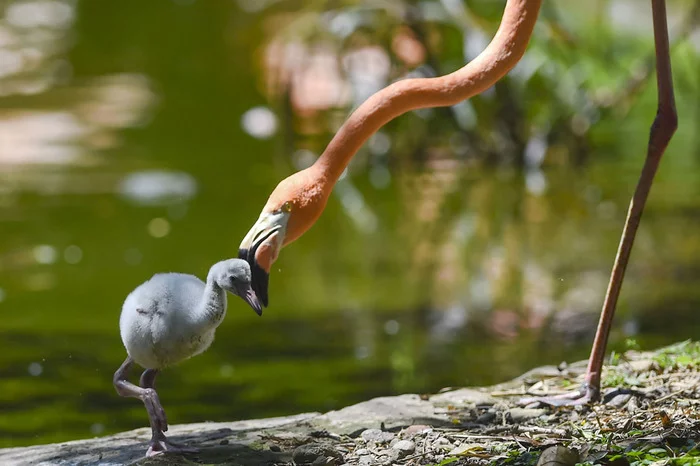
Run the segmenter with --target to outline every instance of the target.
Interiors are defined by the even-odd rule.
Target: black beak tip
[[[268,307],[269,303],[268,296],[269,274],[261,267],[257,263],[254,258],[255,250],[253,249],[240,248],[238,255],[239,258],[247,261],[250,265],[252,277],[252,287],[255,293],[263,307]],[[262,315],[262,309],[259,310],[258,315]]]
[[[253,287],[263,307],[267,307],[269,303],[268,296],[269,274],[266,272],[256,264],[252,273],[253,279]]]

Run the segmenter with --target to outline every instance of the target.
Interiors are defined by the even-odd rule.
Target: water
[[[176,271],[205,276],[210,264],[233,255],[275,184],[310,157],[304,150],[288,158],[284,112],[271,112],[261,94],[254,50],[262,40],[260,13],[240,11],[223,2],[11,2],[0,22],[3,54],[0,82],[0,206],[0,446],[14,446],[89,437],[147,425],[145,411],[138,401],[117,397],[110,378],[125,356],[118,332],[119,309],[128,292],[156,272]],[[158,389],[171,422],[222,421],[334,409],[375,396],[409,392],[433,392],[445,386],[486,384],[503,381],[537,365],[586,358],[631,191],[639,171],[644,138],[630,140],[630,154],[594,153],[584,165],[554,164],[537,169],[479,168],[448,156],[426,166],[413,164],[398,142],[401,126],[393,126],[371,144],[379,155],[394,145],[398,165],[356,168],[341,181],[321,220],[301,239],[284,250],[271,275],[271,305],[260,319],[241,301],[231,299],[229,313],[209,351],[159,375]],[[642,226],[619,307],[611,348],[623,350],[629,337],[646,348],[695,336],[700,326],[698,279],[700,268],[699,172],[696,157],[668,162],[671,169],[662,170]]]

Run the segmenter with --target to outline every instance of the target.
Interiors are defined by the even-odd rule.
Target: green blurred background
[[[451,72],[482,50],[496,29],[504,2],[449,0],[400,1],[162,0],[0,0],[0,447],[89,437],[148,425],[141,403],[116,396],[110,378],[125,356],[117,328],[121,302],[132,289],[158,271],[181,271],[204,277],[211,263],[233,255],[277,181],[312,162],[353,107],[392,80]],[[628,203],[644,158],[648,130],[656,105],[650,4],[640,0],[546,1],[527,55],[508,77],[482,95],[453,108],[417,111],[389,123],[354,159],[316,227],[282,253],[271,278],[271,305],[260,319],[240,300],[230,299],[229,313],[209,351],[161,374],[158,390],[171,422],[222,421],[334,409],[375,396],[411,392],[433,392],[447,386],[497,383],[538,365],[586,358]],[[673,60],[680,126],[660,170],[636,243],[609,349],[620,350],[633,343],[648,348],[699,335],[700,325],[700,137],[700,2],[668,0]]]

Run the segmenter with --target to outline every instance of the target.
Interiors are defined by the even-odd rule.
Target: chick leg
[[[141,386],[135,385],[128,381],[128,373],[135,362],[128,356],[123,365],[114,373],[113,382],[116,390],[119,395],[125,397],[132,397],[140,399],[146,408],[149,418],[150,425],[152,430],[152,437],[149,443],[149,448],[147,452],[147,456],[151,456],[165,451],[184,452],[189,452],[194,451],[191,449],[181,448],[167,442],[164,433],[168,429],[166,416],[154,387],[155,377],[159,371],[152,369],[147,369],[143,374],[141,378]]]
[[[154,430],[167,431],[167,421],[166,416],[156,392],[152,387],[143,388],[135,385],[128,381],[128,375],[130,370],[134,363],[132,357],[128,357],[114,375],[113,382],[116,390],[119,395],[125,397],[132,397],[140,399],[144,404],[146,408],[151,426]]]
[[[164,422],[163,429],[157,429],[152,426],[152,438],[149,444],[149,448],[147,452],[147,456],[152,456],[163,452],[186,453],[196,453],[199,449],[187,447],[168,441],[164,433],[167,429],[167,422]],[[154,369],[147,369],[142,374],[140,378],[140,385],[142,389],[151,390],[155,393],[155,379],[160,370]],[[165,421],[165,417],[162,418]]]

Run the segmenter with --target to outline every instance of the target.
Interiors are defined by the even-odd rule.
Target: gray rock
[[[320,415],[317,413],[309,413],[294,416],[233,422],[227,423],[201,423],[169,426],[168,437],[174,442],[201,449],[197,459],[207,464],[219,464],[226,460],[251,466],[289,462],[292,458],[287,454],[255,449],[255,445],[261,445],[261,434],[272,432],[299,432],[298,426]],[[150,428],[142,428],[110,436],[53,444],[14,448],[0,449],[0,465],[35,465],[40,466],[91,464],[109,465],[140,464],[144,461],[144,457],[151,434]],[[174,455],[172,464],[179,464],[188,460]],[[229,439],[229,443],[222,446],[221,441]],[[180,458],[178,463],[174,461]]]
[[[369,455],[370,453],[370,451],[369,450],[365,448],[360,448],[362,449],[358,449],[353,453],[358,456]]]
[[[263,464],[292,462],[290,452],[270,450],[267,439],[271,434],[301,443],[313,432],[327,431],[335,438],[339,435],[354,435],[370,428],[378,428],[383,422],[387,429],[400,428],[416,425],[414,430],[407,429],[407,436],[419,433],[426,436],[432,427],[454,426],[446,410],[436,410],[433,401],[447,404],[452,403],[489,404],[488,396],[475,390],[458,390],[437,395],[430,400],[423,400],[417,395],[407,395],[377,398],[326,414],[312,413],[280,418],[218,423],[204,423],[169,426],[168,436],[175,442],[202,449],[196,460],[208,464],[222,464],[226,461],[253,466]],[[142,428],[110,436],[56,444],[0,449],[0,465],[30,464],[43,465],[66,464],[136,464],[143,461],[151,429]],[[395,436],[390,432],[383,432],[375,443],[383,444],[391,441]]]
[[[431,397],[429,400],[437,406],[443,405],[450,405],[458,408],[462,408],[478,406],[492,406],[497,403],[497,399],[488,394],[477,390],[466,388],[445,392]]]
[[[395,434],[377,429],[367,429],[361,433],[361,437],[365,442],[370,443],[386,443],[394,440]]]
[[[436,413],[432,402],[423,400],[417,395],[402,395],[398,396],[377,398],[319,416],[314,421],[317,426],[342,435],[350,435],[369,428],[378,428],[383,422],[387,429],[407,426],[416,423],[425,424],[433,426],[452,426],[450,420],[446,414]]]
[[[339,465],[344,463],[344,459],[341,453],[331,446],[324,444],[311,443],[297,447],[292,454],[292,459],[296,465],[307,465],[320,466],[325,465],[332,466]]]

